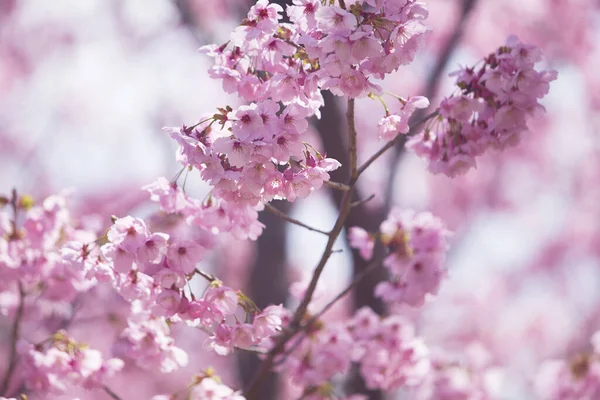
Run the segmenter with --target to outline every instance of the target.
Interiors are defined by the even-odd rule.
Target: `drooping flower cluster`
[[[437,294],[441,280],[446,276],[446,269],[444,265],[445,255],[448,248],[447,239],[449,233],[440,219],[427,212],[418,213],[393,209],[386,220],[380,226],[380,240],[390,251],[384,261],[384,265],[388,270],[391,277],[390,281],[381,282],[376,286],[375,294],[386,302],[395,303],[406,303],[412,306],[419,306],[423,304],[428,294]],[[370,258],[372,252],[374,237],[359,227],[353,227],[350,231],[350,237],[351,245],[359,250],[363,257]]]
[[[490,148],[501,150],[509,146],[514,146],[527,130],[527,118],[545,112],[544,107],[537,102],[549,91],[549,83],[557,78],[557,71],[549,70],[537,71],[534,65],[542,59],[541,50],[534,46],[521,43],[515,36],[508,39],[506,44],[484,59],[480,67],[464,68],[457,72],[457,85],[460,89],[460,94],[448,97],[441,102],[438,116],[430,126],[410,140],[406,146],[428,161],[430,171],[434,173],[443,173],[451,177],[461,174],[476,166],[476,157],[481,155]]]
[[[318,89],[329,89],[336,94],[351,97],[362,97],[371,92],[377,92],[381,89],[368,80],[372,77],[381,78],[412,61],[427,29],[422,22],[428,14],[422,3],[414,0],[360,1],[349,2],[345,8],[315,0],[296,0],[286,10],[292,24],[279,23],[282,8],[265,0],[260,0],[251,9],[246,20],[232,34],[230,47],[205,46],[204,51],[216,59],[216,64],[210,71],[211,77],[223,80],[223,89],[229,93],[237,92],[247,101],[262,101],[268,98],[288,104],[295,103],[316,112],[323,101]]]

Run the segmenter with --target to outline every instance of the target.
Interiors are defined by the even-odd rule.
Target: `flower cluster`
[[[600,332],[596,332],[592,338],[593,351],[579,354],[568,360],[554,360],[546,361],[541,367],[535,381],[536,393],[538,398],[544,400],[564,400],[587,399],[594,399],[600,397]]]
[[[207,201],[201,202],[188,198],[173,185],[163,179],[146,188],[168,208],[164,210],[181,212],[189,223],[213,232],[229,232],[239,239],[257,238],[262,231],[263,225],[257,221],[257,211],[262,209],[263,204],[274,199],[286,199],[290,201],[306,197],[313,191],[320,188],[329,177],[328,173],[340,167],[339,162],[325,157],[302,142],[301,137],[308,128],[307,110],[298,106],[290,105],[281,110],[279,105],[270,99],[262,102],[240,107],[236,110],[224,110],[224,114],[216,114],[209,120],[192,129],[184,128],[170,130],[171,136],[180,144],[180,161],[187,167],[199,170],[203,179],[211,185],[212,191]],[[225,133],[216,131],[210,127],[213,122],[219,120]]]
[[[379,283],[376,288],[375,294],[386,302],[397,303],[406,303],[412,306],[421,306],[424,302],[427,294],[437,294],[441,280],[446,276],[446,270],[443,264],[448,247],[447,240],[449,234],[442,221],[428,212],[416,213],[412,211],[402,211],[394,209],[380,226],[380,241],[391,251],[383,261],[391,276],[391,280]],[[375,238],[359,227],[353,227],[350,231],[350,240],[351,246],[357,248],[364,258],[370,258]]]
[[[186,293],[183,289],[198,272],[196,266],[207,250],[197,242],[173,238],[164,233],[151,233],[142,219],[127,216],[116,220],[106,234],[107,243],[100,248],[103,257],[96,258],[97,264],[91,267],[92,272],[104,279],[108,275],[114,287],[131,305],[131,314],[128,320],[128,326],[122,333],[118,348],[120,353],[146,367],[157,366],[162,372],[167,373],[187,364],[187,354],[175,345],[170,333],[169,324],[183,321],[210,334],[204,346],[222,355],[230,354],[235,347],[247,349],[258,345],[280,328],[281,320],[278,316],[281,307],[273,306],[261,311],[243,294],[223,285],[217,279],[209,277],[211,282],[201,299]],[[241,310],[254,318],[252,323],[239,322],[236,313]]]
[[[323,104],[321,90],[328,89],[338,95],[357,97],[380,92],[382,88],[370,82],[372,78],[381,78],[411,61],[427,29],[422,23],[428,13],[418,1],[357,1],[342,7],[315,0],[298,0],[286,9],[291,23],[280,23],[282,8],[265,0],[259,0],[250,10],[247,17],[231,36],[228,44],[205,46],[200,50],[215,60],[209,72],[212,78],[222,80],[223,88],[227,93],[235,93],[249,103],[235,108],[228,106],[192,127],[168,128],[169,133],[180,146],[179,159],[186,168],[199,170],[203,180],[211,185],[212,190],[208,200],[202,203],[188,199],[162,181],[148,187],[156,200],[163,196],[162,205],[185,215],[188,222],[213,232],[231,232],[238,238],[256,238],[264,228],[256,219],[263,204],[275,199],[293,200],[306,197],[329,179],[329,172],[339,167],[339,163],[324,156],[303,140],[308,128],[307,118],[320,115],[319,109]],[[402,114],[402,121],[388,121],[386,131],[402,129],[414,107],[421,107],[423,101],[409,102]]]
[[[261,349],[268,345],[269,339],[280,331],[285,312],[281,306],[271,306],[261,311],[245,294],[227,287],[214,277],[200,271],[197,266],[210,248],[203,242],[161,232],[152,232],[144,219],[128,216],[114,219],[103,236],[75,228],[67,210],[64,196],[51,196],[36,207],[31,198],[14,194],[12,198],[2,202],[13,206],[0,209],[1,232],[0,243],[6,251],[1,253],[0,273],[2,277],[2,313],[15,314],[15,318],[50,317],[68,302],[80,302],[85,291],[92,299],[95,292],[108,303],[112,294],[119,294],[129,310],[121,310],[124,324],[115,324],[117,341],[113,343],[113,353],[118,357],[104,361],[102,353],[70,338],[65,330],[53,331],[52,324],[39,326],[50,330],[39,329],[35,336],[45,338],[41,341],[21,340],[18,345],[19,365],[18,376],[32,392],[46,391],[64,392],[69,384],[89,389],[102,388],[105,380],[121,369],[126,361],[132,361],[144,368],[169,373],[188,364],[188,354],[176,345],[171,333],[172,324],[186,324],[208,334],[203,347],[222,355],[230,354],[234,348]],[[185,203],[187,198],[170,185],[171,192],[161,192],[156,186],[152,189],[164,208],[173,210]],[[202,296],[197,298],[191,290],[191,280],[199,275],[210,281]],[[60,311],[61,326],[68,327],[76,318],[74,309],[70,312]],[[211,391],[210,382],[196,386],[199,398],[203,398],[202,388]],[[28,300],[34,296],[36,300],[33,305]]]
[[[219,378],[214,375],[212,369],[210,369],[194,378],[194,382],[188,390],[186,394],[186,399],[191,400],[246,400],[239,392],[235,392],[229,387],[221,382]],[[175,400],[176,396],[174,395],[156,395],[151,398],[151,400]]]
[[[369,308],[361,308],[347,323],[327,324],[323,321],[319,321],[305,334],[300,335],[294,340],[288,343],[286,354],[281,357],[279,369],[291,375],[293,383],[302,388],[304,393],[321,393],[322,397],[314,398],[327,398],[324,394],[332,389],[331,382],[335,377],[348,372],[353,363],[359,366],[360,373],[369,389],[393,390],[402,387],[417,387],[430,371],[427,347],[415,335],[413,327],[409,322],[398,316],[390,316],[383,319]]]
[[[30,197],[26,195],[12,198],[13,210],[5,202],[0,210],[0,291],[14,292],[16,282],[26,282],[25,289],[39,294],[41,301],[54,303],[62,301],[71,302],[78,293],[84,292],[94,286],[96,282],[86,279],[85,270],[71,265],[62,256],[59,249],[66,240],[86,240],[93,241],[95,235],[74,225],[66,207],[67,197],[63,195],[54,195],[47,198],[39,205],[35,205]],[[14,213],[18,213],[20,224],[15,223]],[[40,286],[44,287],[43,291],[38,290]]]
[[[460,360],[440,352],[433,352],[431,359],[432,368],[424,383],[415,390],[415,398],[419,400],[452,400],[456,399],[477,400],[502,398],[504,380],[503,371],[491,363],[492,356],[479,342],[472,342],[462,349]]]
[[[537,101],[549,92],[549,82],[556,79],[557,75],[556,71],[550,70],[537,71],[534,65],[542,59],[541,50],[534,46],[521,43],[515,36],[508,39],[506,44],[484,59],[481,66],[472,68],[464,68],[457,72],[457,85],[461,90],[460,94],[446,98],[440,103],[439,114],[434,123],[409,141],[406,146],[428,161],[430,171],[434,173],[443,173],[451,177],[464,173],[476,165],[475,157],[482,155],[489,148],[502,149],[516,144],[527,130],[526,120],[528,116],[533,116],[546,110]]]
[[[123,368],[124,364],[122,360],[115,358],[103,361],[102,352],[80,344],[68,337],[65,332],[57,332],[49,340],[36,345],[30,344],[23,341],[18,344],[18,351],[21,357],[20,372],[25,378],[24,382],[28,389],[40,392],[47,392],[60,393],[65,391],[68,384],[76,385],[87,389],[100,388],[105,384],[105,379],[112,376]]]
[[[309,59],[322,89],[329,89],[336,95],[352,97],[362,97],[370,93],[379,93],[382,89],[370,81],[372,77],[383,79],[385,75],[397,70],[401,66],[411,63],[428,29],[421,23],[429,15],[422,3],[414,0],[404,1],[391,0],[383,1],[351,1],[346,9],[330,5],[326,6],[317,0],[296,0],[288,10],[291,21],[295,23],[297,39],[292,36]]]

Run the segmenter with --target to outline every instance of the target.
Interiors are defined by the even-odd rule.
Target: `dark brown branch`
[[[256,242],[256,257],[251,264],[245,291],[258,307],[262,309],[273,304],[284,304],[288,296],[289,272],[287,266],[287,252],[286,248],[288,229],[287,222],[270,212],[264,212],[259,215],[260,220],[266,227]],[[243,352],[237,352],[238,370],[243,387],[248,387],[260,366],[262,361],[254,354]],[[257,398],[266,400],[277,399],[280,385],[278,375],[270,371],[257,393]],[[272,205],[285,214],[289,213],[294,204],[286,201],[275,201]]]
[[[353,288],[357,286],[359,282],[378,267],[380,266],[384,258],[385,257],[378,257],[377,259],[373,260],[369,263],[367,267],[357,274],[355,276],[351,283],[333,299],[329,302],[318,312],[313,316],[303,325],[302,329],[303,331],[308,329],[336,303],[348,294]]]
[[[19,296],[19,303],[16,311],[15,320],[13,324],[11,335],[9,360],[6,371],[0,387],[0,394],[9,397],[7,391],[9,389],[10,381],[15,370],[17,362],[17,344],[20,334],[20,329],[24,313],[25,295],[23,287],[20,281],[18,284]]]
[[[120,396],[119,396],[107,386],[105,386],[107,385],[103,386],[103,389],[112,399],[117,400],[122,400]]]
[[[323,184],[333,189],[334,189],[344,192],[342,191],[347,191],[351,188],[347,185],[342,183],[330,181],[324,181]]]
[[[358,177],[357,164],[357,133],[355,125],[355,102],[352,98],[348,100],[347,111],[347,119],[349,138],[349,149],[348,149],[350,161],[350,183],[351,185],[355,183]]]
[[[383,256],[371,261],[368,266],[355,276],[352,282],[334,298],[326,304],[323,308],[304,323],[298,332],[299,333],[309,330],[313,324],[319,320],[329,309],[345,296],[354,288],[370,273],[380,266],[383,260]],[[282,358],[282,359],[277,362],[277,365],[284,362],[287,357],[301,344],[304,338],[299,338],[285,353]]]
[[[305,317],[306,312],[324,268],[328,261],[333,251],[334,244],[345,225],[345,221],[350,211],[355,182],[358,175],[357,167],[356,142],[356,130],[354,124],[354,99],[349,99],[348,104],[347,121],[349,142],[350,164],[350,177],[348,185],[351,188],[343,194],[338,217],[331,231],[328,235],[328,240],[323,253],[316,267],[303,299],[296,310],[293,316],[289,326],[278,339],[274,347],[267,355],[246,393],[245,397],[249,400],[257,399],[257,392],[273,365],[275,357],[283,351],[287,342],[300,330],[302,321]]]
[[[411,124],[410,125],[410,130],[408,134],[399,134],[392,140],[385,145],[373,155],[358,168],[358,177],[375,161],[391,148],[395,146],[396,144],[405,140],[405,138],[415,134],[416,128],[430,119],[438,115],[438,110],[435,111],[427,115],[421,119]]]
[[[197,267],[195,270],[195,273],[201,276],[210,282],[213,282],[219,279],[212,275],[200,270]]]
[[[355,201],[351,203],[351,207],[354,208],[363,205],[367,203],[375,198],[375,196],[376,195],[372,194],[367,198],[362,200]]]

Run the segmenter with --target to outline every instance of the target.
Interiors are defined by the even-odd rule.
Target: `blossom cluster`
[[[428,15],[421,2],[414,1],[357,1],[342,7],[317,0],[297,0],[286,10],[291,22],[281,23],[282,6],[259,0],[250,10],[245,20],[232,34],[229,42],[221,46],[214,45],[204,46],[201,51],[215,60],[209,72],[212,78],[222,80],[223,88],[227,93],[235,93],[249,104],[234,108],[227,106],[192,127],[169,128],[168,132],[179,145],[179,160],[187,169],[200,171],[202,179],[210,184],[212,190],[208,199],[201,203],[173,193],[163,181],[150,188],[156,197],[160,191],[165,196],[179,199],[177,212],[182,212],[189,222],[213,232],[232,232],[236,237],[256,239],[263,227],[256,219],[263,204],[275,199],[293,200],[306,197],[330,178],[328,173],[340,167],[340,163],[323,155],[303,140],[308,130],[308,117],[321,115],[319,109],[323,104],[322,90],[327,89],[336,94],[355,98],[381,92],[381,88],[372,82],[412,61],[427,29],[422,22]],[[404,113],[420,106],[411,102]]]
[[[93,290],[105,288],[98,293],[105,297],[112,295],[104,289],[108,288],[125,300],[130,309],[124,312],[125,326],[117,332],[117,339],[113,346],[114,357],[106,361],[100,351],[72,339],[65,330],[52,332],[52,325],[43,326],[51,331],[44,337],[45,329],[37,329],[41,342],[21,339],[17,345],[19,364],[16,375],[32,391],[64,392],[70,384],[88,389],[102,388],[106,380],[122,368],[125,362],[135,362],[141,367],[168,373],[188,364],[188,354],[176,345],[170,331],[173,324],[186,324],[208,334],[203,347],[222,355],[230,354],[234,348],[255,349],[265,348],[261,342],[280,331],[282,306],[272,306],[260,311],[244,294],[225,286],[219,280],[198,270],[197,266],[209,249],[197,241],[161,232],[152,232],[143,219],[130,216],[114,218],[110,227],[100,237],[92,231],[80,230],[66,208],[66,198],[58,195],[49,197],[37,207],[28,196],[17,197],[15,193],[12,200],[7,199],[0,211],[1,228],[0,244],[6,251],[1,252],[0,273],[2,277],[2,312],[20,319],[50,318],[52,311],[88,293],[91,298]],[[202,296],[197,298],[191,290],[191,280],[199,275],[210,281]],[[73,312],[65,314],[61,326],[68,327],[76,317]]]
[[[561,400],[592,399],[600,397],[600,332],[596,332],[592,338],[592,351],[581,353],[574,356],[569,360],[550,360],[541,365],[535,381],[536,394],[540,400]]]
[[[235,392],[229,387],[222,383],[219,378],[213,375],[213,371],[210,370],[201,374],[194,379],[194,383],[186,395],[186,399],[191,400],[246,400],[239,392]],[[175,400],[175,396],[169,395],[156,395],[151,398],[151,400]]]
[[[128,326],[122,333],[118,348],[120,353],[146,367],[156,365],[164,373],[170,372],[187,363],[187,353],[175,346],[168,325],[184,321],[189,325],[200,329],[209,334],[204,346],[222,355],[230,354],[234,347],[247,349],[260,344],[263,339],[277,332],[281,324],[278,314],[280,307],[273,306],[261,311],[243,294],[223,285],[219,280],[209,276],[210,284],[200,299],[192,293],[186,293],[184,288],[196,274],[203,274],[195,268],[206,253],[206,249],[194,241],[174,238],[165,233],[151,233],[142,219],[128,216],[116,219],[106,235],[106,243],[100,249],[101,255],[90,268],[95,277],[110,281],[117,292],[131,304],[131,314],[128,320]],[[235,316],[240,309],[253,318],[252,323],[241,323]]]
[[[417,213],[410,210],[393,209],[380,226],[379,240],[390,250],[383,263],[389,272],[391,277],[390,281],[379,282],[374,293],[388,303],[404,303],[414,306],[420,306],[424,304],[427,295],[436,294],[439,288],[441,281],[447,274],[444,264],[445,256],[448,249],[447,239],[449,234],[441,220],[428,212]],[[349,232],[351,246],[358,249],[362,257],[366,259],[371,258],[375,240],[375,235],[369,233],[359,227],[352,227]]]
[[[454,73],[457,77],[456,84],[460,90],[459,94],[445,98],[440,104],[439,115],[431,125],[408,141],[407,146],[419,156],[428,161],[430,173],[443,173],[451,177],[462,174],[476,166],[476,157],[481,155],[490,148],[502,150],[507,147],[516,145],[527,131],[527,117],[541,114],[546,109],[537,101],[548,93],[550,82],[556,79],[557,73],[553,70],[536,71],[535,64],[543,59],[541,50],[535,46],[521,43],[516,37],[511,36],[504,45],[485,58],[479,67],[464,68]]]
[[[125,364],[121,359],[115,358],[104,360],[101,352],[76,342],[67,336],[66,332],[60,331],[53,335],[46,341],[35,345],[22,341],[16,346],[21,357],[20,373],[28,377],[23,381],[28,389],[38,392],[63,393],[66,389],[68,384],[79,386],[87,389],[102,388],[106,379],[120,371]]]
[[[432,367],[423,384],[415,390],[415,398],[419,400],[451,400],[456,399],[477,400],[501,398],[505,383],[504,370],[492,364],[492,356],[480,342],[470,342],[462,350],[460,359],[440,351],[432,350],[430,358]]]
[[[367,306],[357,311],[348,322],[327,324],[323,321],[317,321],[305,334],[301,334],[287,344],[287,351],[280,357],[279,370],[289,374],[294,384],[302,388],[304,394],[321,394],[314,399],[329,398],[325,395],[332,392],[334,378],[348,373],[352,364],[357,364],[361,375],[369,389],[394,390],[401,387],[414,388],[423,382],[431,367],[426,346],[415,334],[413,324],[399,316],[393,315],[383,319]]]

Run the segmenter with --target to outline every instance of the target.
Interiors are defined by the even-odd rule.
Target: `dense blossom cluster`
[[[427,212],[418,213],[393,209],[380,227],[379,240],[390,250],[384,261],[384,266],[388,269],[392,280],[379,283],[374,291],[377,296],[390,303],[404,303],[414,306],[420,306],[424,304],[427,295],[437,293],[442,279],[446,276],[445,257],[448,247],[447,240],[449,233],[440,219]],[[361,256],[366,259],[371,258],[375,239],[375,235],[370,234],[357,226],[350,229],[350,245],[360,250]]]
[[[361,375],[370,389],[394,390],[403,387],[416,388],[423,382],[431,367],[426,346],[415,335],[414,328],[411,323],[399,316],[390,316],[383,319],[368,307],[362,308],[347,322],[330,324],[320,321],[307,331],[288,343],[288,349],[280,358],[278,369],[290,375],[294,384],[302,388],[304,394],[320,393],[322,397],[313,397],[317,399],[328,398],[326,393],[333,393],[335,378],[347,373],[353,364],[358,365]]]
[[[323,156],[303,140],[308,127],[307,117],[320,116],[319,108],[324,104],[321,90],[327,89],[340,96],[359,97],[381,92],[381,88],[370,81],[375,78],[381,78],[411,61],[427,29],[422,23],[428,14],[422,4],[415,1],[357,1],[344,8],[316,0],[296,1],[286,11],[292,23],[280,23],[282,7],[260,0],[249,11],[248,16],[232,35],[230,42],[222,46],[205,46],[202,51],[214,59],[214,65],[210,70],[211,77],[222,80],[224,90],[229,93],[236,93],[250,104],[233,108],[228,106],[191,127],[169,128],[169,132],[180,146],[180,162],[186,167],[197,169],[213,189],[210,198],[201,204],[170,192],[165,181],[151,189],[173,199],[178,198],[178,206],[190,222],[215,232],[233,232],[238,237],[255,239],[263,229],[256,216],[263,204],[274,199],[286,199],[290,201],[307,196],[329,179],[329,172],[338,168],[340,164]],[[422,107],[426,99],[416,98],[403,109],[402,120],[405,125],[415,107]]]
[[[521,43],[514,35],[508,39],[506,44],[484,59],[480,66],[471,68],[463,68],[457,72],[457,85],[460,89],[460,93],[444,99],[439,106],[439,115],[428,128],[409,140],[406,146],[429,162],[429,170],[434,173],[443,173],[451,177],[464,173],[469,169],[476,166],[475,157],[482,155],[488,148],[501,149],[517,144],[522,136],[527,130],[527,117],[536,115],[545,110],[538,100],[548,93],[550,82],[556,79],[557,73],[552,70],[537,71],[534,65],[542,59],[541,50],[534,46]]]
[[[101,388],[106,380],[118,372],[123,368],[124,363],[121,359],[115,358],[104,360],[101,351],[89,348],[74,341],[67,336],[65,332],[60,331],[50,337],[48,341],[35,345],[24,342],[18,343],[18,351],[21,356],[21,373],[28,377],[23,381],[27,388],[36,392],[51,392],[60,393],[65,391],[68,384],[82,387],[86,389]]]
[[[17,344],[20,363],[17,372],[29,390],[61,392],[70,384],[90,389],[103,387],[105,380],[123,367],[125,360],[135,362],[141,367],[169,373],[187,364],[188,354],[176,345],[171,333],[171,326],[176,323],[184,323],[208,333],[204,347],[222,355],[230,354],[234,347],[261,349],[261,341],[278,332],[281,326],[281,306],[272,306],[261,311],[243,294],[225,286],[214,277],[205,276],[211,282],[200,299],[184,289],[199,272],[195,267],[208,250],[194,241],[175,238],[165,233],[150,231],[144,220],[129,216],[115,219],[106,233],[98,239],[94,233],[76,228],[67,210],[65,196],[52,196],[43,201],[41,206],[33,206],[32,199],[22,196],[10,200],[14,207],[3,206],[0,220],[4,221],[0,244],[8,251],[2,252],[0,271],[3,277],[2,299],[3,313],[33,315],[67,302],[99,285],[108,285],[130,304],[125,326],[114,345],[115,358],[104,361],[101,352],[75,341],[63,330],[49,334],[38,343],[22,340]],[[242,322],[235,316],[241,312],[251,318],[249,323]],[[67,316],[63,326],[68,326],[74,315]]]

